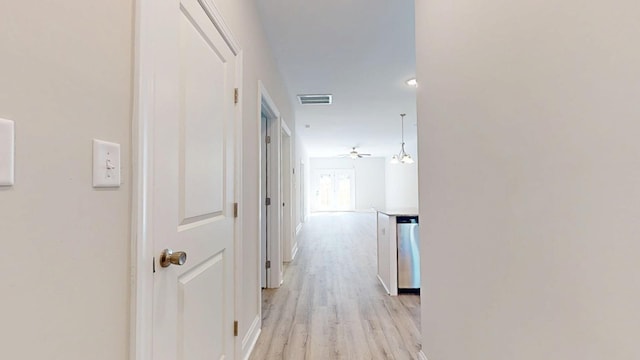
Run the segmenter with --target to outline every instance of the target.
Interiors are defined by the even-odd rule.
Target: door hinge
[[[265,265],[266,269],[270,269],[271,267],[271,261],[269,260],[267,260]]]
[[[271,198],[269,197],[268,196],[265,200],[265,204],[266,206],[270,206],[271,204]]]
[[[234,90],[234,104],[237,104],[239,101],[239,90],[240,89],[236,88]]]
[[[234,321],[234,325],[233,329],[234,333],[234,336],[238,336],[238,321]]]
[[[157,272],[156,271],[155,264],[155,259],[156,261],[155,257],[153,257],[153,261],[152,268],[153,273]]]
[[[270,136],[266,136],[265,139],[266,144],[270,144],[271,142],[271,138]]]
[[[234,218],[237,218],[238,216],[238,203],[236,203],[238,202],[234,203],[233,214]]]

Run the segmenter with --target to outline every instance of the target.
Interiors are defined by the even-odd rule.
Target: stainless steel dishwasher
[[[399,216],[397,219],[397,248],[398,270],[398,290],[408,292],[419,292],[420,288],[420,243],[419,236],[418,217]]]

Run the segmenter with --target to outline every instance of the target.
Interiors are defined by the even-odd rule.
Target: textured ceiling
[[[405,113],[405,138],[409,152],[415,153],[416,125],[415,88],[409,87],[404,81],[415,76],[414,0],[325,0],[321,1],[257,0],[267,36],[295,107],[296,119],[296,132],[301,136],[310,156],[332,156],[349,151],[351,147],[357,146],[359,151],[379,156],[390,156],[400,150],[400,113]],[[320,94],[333,93],[333,105],[300,106],[295,96],[299,94]]]

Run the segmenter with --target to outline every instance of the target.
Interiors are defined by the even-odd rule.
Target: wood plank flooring
[[[261,335],[250,359],[255,360],[268,360],[285,359],[289,360],[362,359],[417,359],[417,354],[420,349],[420,301],[418,295],[388,296],[376,278],[376,213],[322,213],[312,215],[304,225],[298,239],[299,251],[295,260],[286,267],[283,286],[275,290],[263,290],[263,326]]]

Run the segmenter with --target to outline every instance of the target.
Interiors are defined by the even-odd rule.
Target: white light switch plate
[[[13,121],[4,119],[0,119],[0,186],[10,186],[14,184],[14,180],[15,136],[15,125]]]
[[[121,170],[120,163],[120,144],[94,139],[93,142],[93,187],[120,187],[120,174]]]

